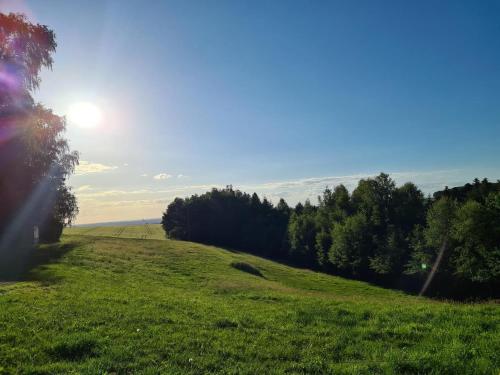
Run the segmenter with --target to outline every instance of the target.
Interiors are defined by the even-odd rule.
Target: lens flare
[[[92,128],[97,126],[101,123],[102,119],[102,114],[101,110],[97,106],[92,103],[88,102],[80,102],[72,104],[68,111],[68,119],[69,123],[78,126],[82,128]]]

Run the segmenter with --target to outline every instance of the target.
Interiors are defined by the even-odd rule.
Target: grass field
[[[144,224],[146,225],[126,226],[113,226],[91,227],[73,227],[65,229],[65,234],[72,235],[102,236],[105,237],[133,238],[138,239],[154,239],[161,240],[165,239],[165,233],[160,224]]]
[[[36,254],[39,264],[21,281],[0,284],[0,373],[54,374],[59,373],[105,374],[214,373],[241,374],[285,373],[350,374],[498,374],[500,367],[500,305],[495,303],[471,304],[449,303],[420,298],[354,281],[294,268],[249,255],[197,244],[167,240],[145,240],[140,238],[164,238],[156,228],[151,234],[141,227],[74,228],[67,230],[60,245],[40,247]]]

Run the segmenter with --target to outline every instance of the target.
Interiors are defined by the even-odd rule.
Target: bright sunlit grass
[[[60,245],[42,246],[37,252],[40,258],[52,255],[21,282],[0,285],[0,373],[62,374],[67,373],[202,374],[206,373],[259,374],[275,373],[314,374],[497,374],[500,364],[500,307],[493,302],[472,304],[444,302],[411,296],[356,281],[295,268],[246,254],[193,243],[168,240],[149,240],[160,235],[160,225],[129,227],[75,228],[67,231]],[[258,269],[259,275],[252,274],[249,269]],[[122,238],[135,235],[138,239]]]

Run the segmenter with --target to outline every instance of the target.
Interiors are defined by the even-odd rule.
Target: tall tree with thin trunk
[[[23,14],[0,14],[0,206],[0,251],[14,251],[20,239],[31,239],[34,225],[40,226],[40,240],[52,241],[58,239],[64,225],[71,223],[77,212],[76,200],[66,182],[67,178],[73,171],[78,162],[78,153],[70,151],[67,141],[63,136],[66,124],[64,119],[33,100],[32,94],[39,86],[41,68],[51,68],[56,47],[55,33],[46,26],[30,23]]]

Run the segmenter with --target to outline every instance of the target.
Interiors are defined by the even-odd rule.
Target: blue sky
[[[385,171],[393,174],[398,182],[413,180],[426,192],[467,182],[474,177],[500,179],[500,2],[496,1],[249,1],[84,1],[0,1],[2,11],[23,11],[33,20],[55,29],[58,45],[53,71],[45,71],[37,99],[64,115],[73,102],[93,102],[104,113],[101,125],[84,129],[69,123],[67,134],[73,147],[81,152],[82,165],[71,181],[80,200],[79,223],[159,217],[172,197],[204,191],[211,186],[233,185],[246,190],[255,190],[275,200],[281,196],[293,203],[318,194],[325,186],[343,182],[353,187],[359,178]]]

